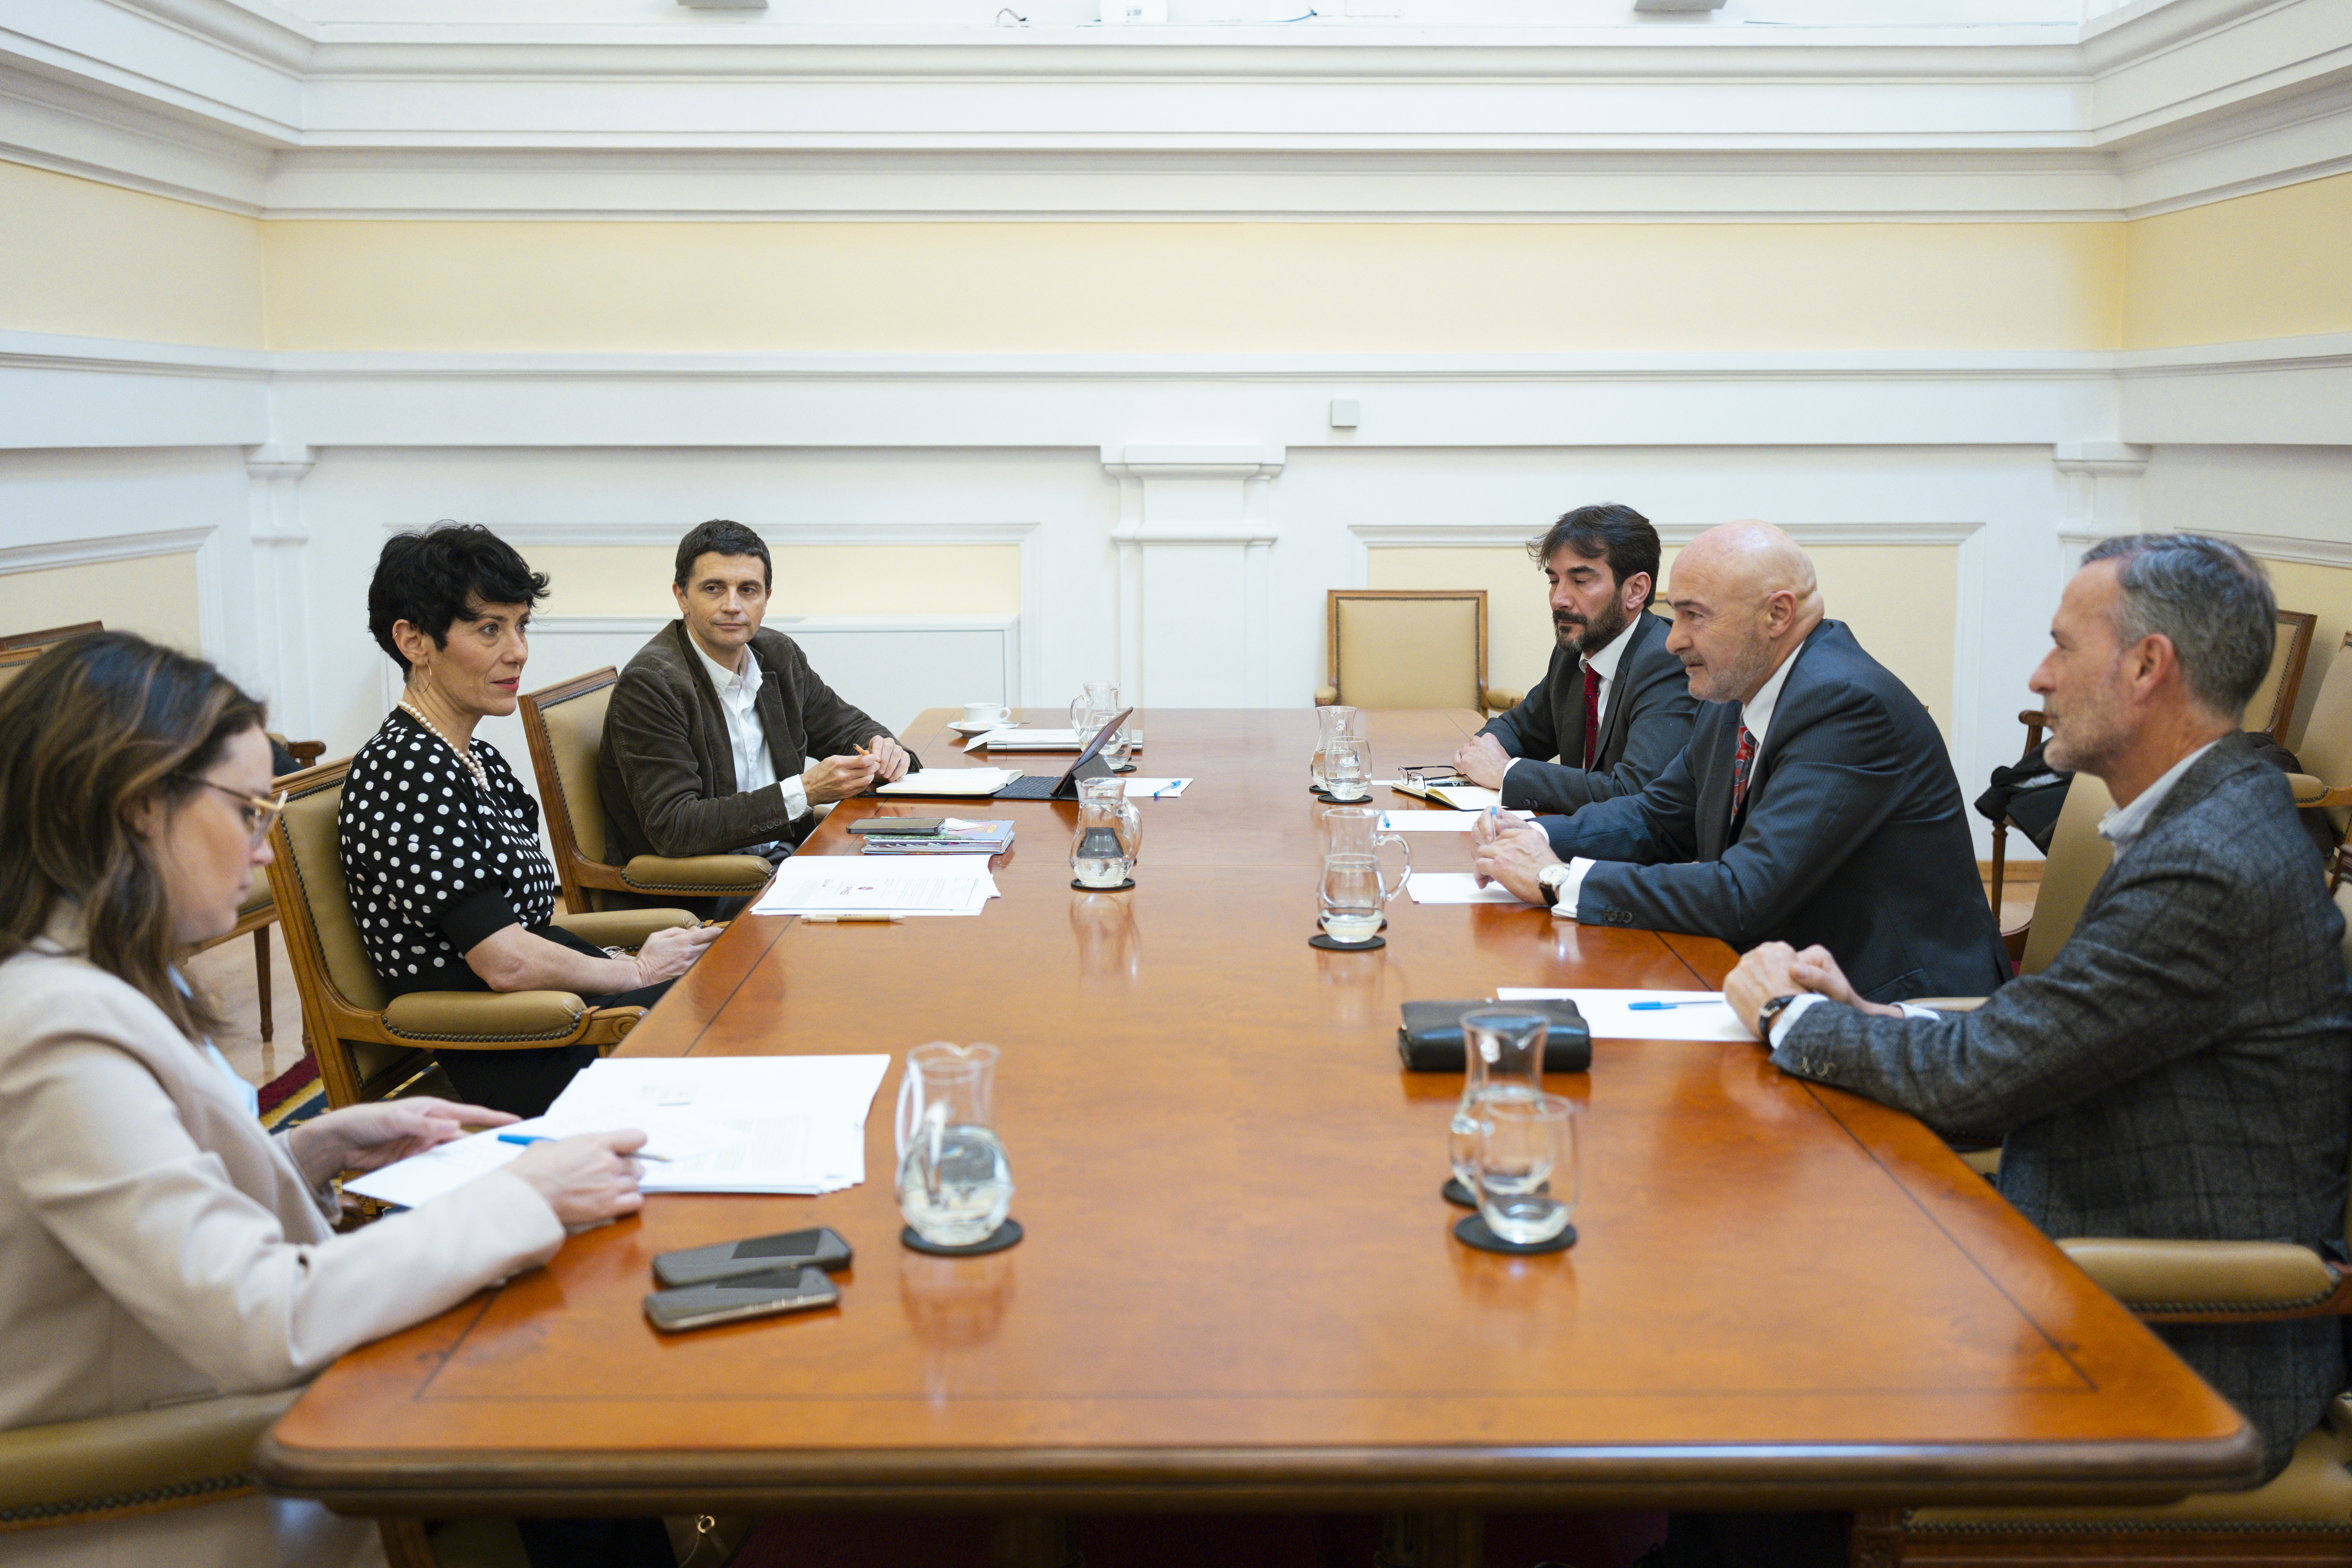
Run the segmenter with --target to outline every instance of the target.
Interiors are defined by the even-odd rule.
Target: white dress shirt
[[[740,653],[741,670],[730,670],[711,658],[690,634],[688,639],[715,688],[729,732],[738,790],[745,794],[779,782],[755,702],[764,679],[761,665],[747,646]],[[796,820],[807,814],[810,808],[803,783],[798,775],[780,782],[788,820]]]
[[[1741,721],[1752,738],[1757,754],[1759,758],[1774,711],[1796,657],[1803,646],[1801,642],[1780,663],[1754,696],[1742,704]],[[1543,886],[1556,889],[1559,895],[1552,910],[1556,918],[1573,920],[1583,879],[1596,861],[1580,856],[1559,867],[1547,867],[1538,878]],[[1781,1018],[1791,1016],[1799,1005],[1793,1004]]]
[[[2219,742],[2210,742],[2189,752],[2149,785],[2126,806],[2111,808],[2096,824],[2096,831],[2113,846],[2113,853],[2117,858],[2128,851],[2144,831],[2148,821],[2185,773]]]
[[[1605,721],[1610,695],[1616,679],[1618,668],[1633,638],[1631,622],[1600,651],[1580,658],[1579,668],[1597,672],[1600,677],[1596,703],[1596,717]],[[1505,777],[1517,762],[1527,759],[1515,757],[1507,763],[1503,772]]]

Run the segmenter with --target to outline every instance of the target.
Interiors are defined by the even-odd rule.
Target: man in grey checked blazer
[[[2000,1192],[2050,1236],[2288,1241],[2335,1253],[2344,1239],[2347,1137],[2352,1137],[2352,1001],[2341,944],[2345,929],[2282,774],[2257,757],[2237,718],[2265,674],[2275,605],[2260,568],[2231,544],[2187,535],[2145,535],[2105,542],[2089,553],[2053,620],[2054,648],[2032,679],[2051,720],[2053,764],[2102,777],[2119,805],[2099,826],[2116,850],[2069,940],[2043,973],[2006,984],[1978,1011],[1948,1015],[1861,1003],[1826,952],[1771,944],[1748,954],[1726,987],[1736,1010],[1769,1040],[1776,1067],[1898,1107],[1941,1129],[2002,1134]],[[2326,1318],[2250,1325],[2159,1325],[2156,1331],[2259,1429],[2273,1475],[2346,1380],[2340,1321]]]

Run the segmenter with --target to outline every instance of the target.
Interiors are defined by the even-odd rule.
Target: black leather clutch
[[[1550,1019],[1546,1037],[1543,1069],[1547,1073],[1588,1072],[1591,1059],[1590,1030],[1572,1000],[1563,999],[1504,1004],[1484,1001],[1422,1001],[1403,1003],[1398,1037],[1400,1054],[1407,1071],[1464,1072],[1466,1058],[1461,1020],[1465,1013],[1487,1007],[1508,1006],[1541,1013]]]

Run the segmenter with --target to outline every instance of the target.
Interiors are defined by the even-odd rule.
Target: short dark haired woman
[[[552,990],[574,993],[593,1005],[650,1005],[718,934],[712,928],[657,931],[634,957],[611,955],[551,923],[558,879],[539,841],[539,808],[496,748],[473,736],[480,719],[513,713],[528,654],[528,620],[548,585],[508,543],[478,525],[446,525],[387,541],[368,593],[370,631],[404,671],[404,694],[382,728],[355,753],[344,787],[339,820],[341,853],[354,917],[372,962],[390,992]],[[467,1098],[527,1117],[541,1113],[578,1069],[595,1059],[594,1046],[436,1053],[444,1068]]]
[[[178,973],[191,946],[231,931],[278,812],[260,707],[206,664],[122,633],[94,633],[58,645],[0,692],[0,1431],[299,1384],[347,1350],[440,1312],[489,1282],[552,1256],[571,1226],[607,1219],[640,1207],[631,1131],[535,1145],[513,1163],[415,1211],[338,1236],[330,1178],[341,1169],[373,1169],[509,1116],[426,1098],[344,1108],[272,1137],[254,1116],[252,1091],[205,1037],[213,1016]],[[159,1495],[155,1511],[8,1537],[11,1564],[203,1561],[282,1564],[381,1562],[373,1528],[306,1503],[251,1495],[179,1507]]]

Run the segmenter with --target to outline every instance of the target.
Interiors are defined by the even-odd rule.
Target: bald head
[[[1686,545],[1674,562],[1666,597],[1675,615],[1667,647],[1684,660],[1693,694],[1704,700],[1746,701],[1822,621],[1825,613],[1813,566],[1802,550],[1780,529],[1759,520],[1739,520],[1711,528]]]

